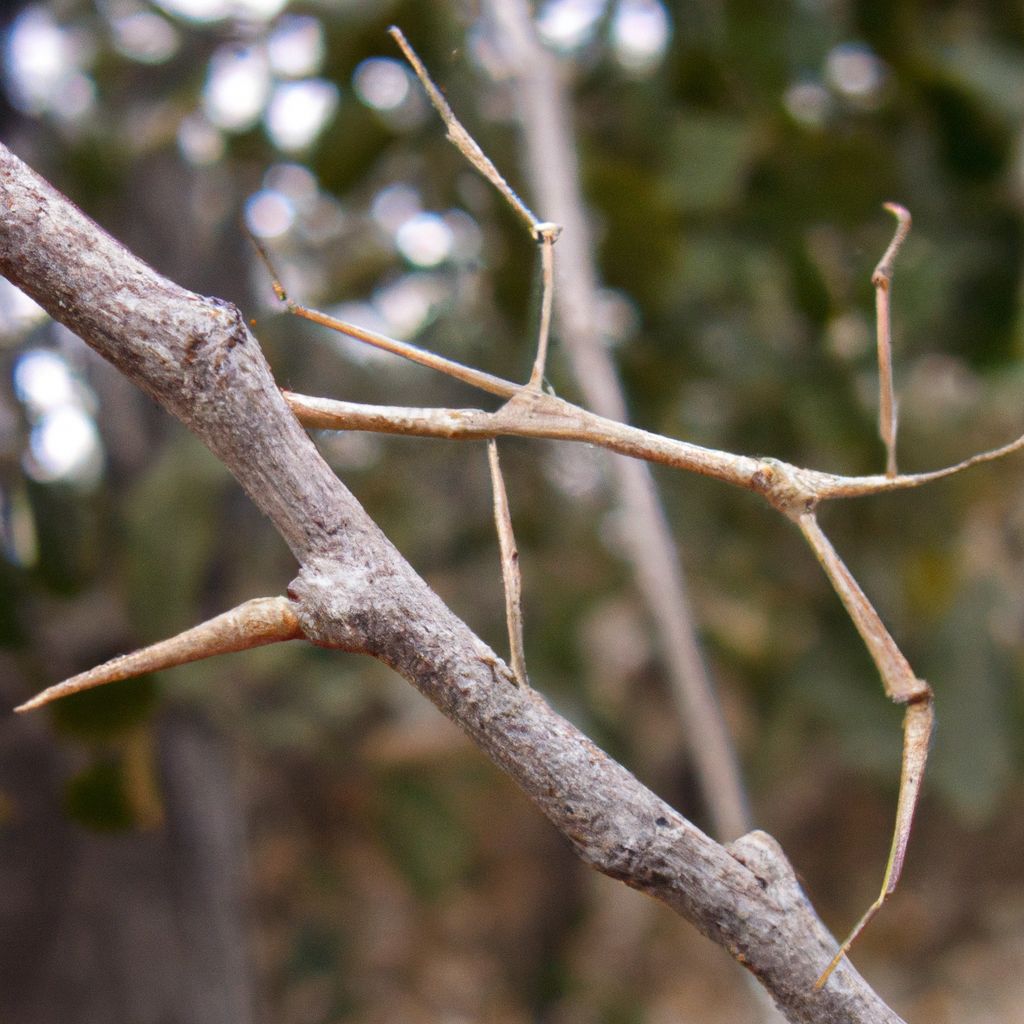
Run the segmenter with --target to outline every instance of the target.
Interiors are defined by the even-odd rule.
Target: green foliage
[[[221,529],[218,514],[223,489],[229,478],[225,468],[192,437],[183,435],[166,447],[138,483],[124,504],[126,535],[126,583],[128,604],[140,635],[158,639],[183,629],[196,619],[201,596],[216,565],[215,554]]]
[[[123,765],[119,759],[109,756],[100,756],[89,766],[70,779],[66,785],[64,805],[69,818],[93,830],[104,832],[117,832],[129,829],[135,824],[135,817],[127,794]]]
[[[465,876],[470,865],[472,850],[469,840],[443,793],[436,787],[410,773],[401,773],[384,780],[379,789],[378,825],[383,843],[416,894],[427,901],[443,896],[454,881]]]
[[[51,704],[49,711],[54,726],[60,732],[79,739],[94,742],[113,738],[137,727],[148,720],[155,709],[160,694],[154,676],[141,676],[136,678],[115,683],[69,696]]]

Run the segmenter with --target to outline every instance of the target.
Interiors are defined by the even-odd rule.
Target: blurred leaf
[[[977,826],[989,819],[1011,780],[1015,725],[1012,715],[1012,678],[1008,667],[1000,659],[988,625],[996,596],[987,584],[978,584],[960,594],[945,622],[937,629],[924,659],[925,674],[937,692],[938,722],[930,769],[930,782],[969,824]]]
[[[230,478],[226,469],[206,448],[184,434],[170,444],[135,489],[126,505],[128,541],[126,553],[129,606],[140,635],[160,639],[192,624],[200,596],[214,566],[218,529],[217,512],[222,492]]]
[[[939,58],[946,71],[974,90],[982,100],[1016,124],[1024,117],[1024,67],[1019,50],[1012,49],[1001,41],[974,37],[957,41],[943,48]]]
[[[159,692],[154,676],[147,675],[109,684],[62,698],[50,705],[50,712],[55,728],[65,734],[92,741],[105,740],[134,728],[149,718],[157,705]]]
[[[663,186],[681,211],[693,213],[714,213],[734,204],[741,195],[747,173],[755,156],[756,125],[748,120],[726,115],[686,112],[670,131],[668,146],[669,168]]]
[[[119,759],[103,756],[71,779],[67,784],[65,792],[65,809],[70,818],[93,830],[113,832],[130,829],[136,822],[128,798],[122,766]]]
[[[421,898],[432,899],[439,897],[450,884],[465,875],[472,853],[468,834],[456,818],[444,792],[426,780],[407,774],[396,774],[382,785],[379,827],[381,837],[398,866]]]
[[[0,556],[0,647],[12,648],[22,646],[26,641],[26,635],[19,608],[19,599],[23,592],[27,574]]]
[[[32,509],[39,557],[34,573],[48,589],[63,595],[76,594],[90,583],[99,566],[105,546],[103,526],[98,515],[97,498],[69,485],[54,483],[43,484],[28,480],[27,492]]]

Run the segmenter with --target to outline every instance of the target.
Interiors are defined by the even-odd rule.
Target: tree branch
[[[536,691],[516,685],[509,669],[419,578],[326,465],[279,393],[260,349],[235,306],[187,292],[145,266],[0,145],[0,271],[187,425],[227,465],[256,504],[270,517],[301,565],[288,595],[303,635],[317,644],[369,654],[391,665],[458,724],[517,782],[588,864],[666,903],[730,952],[759,979],[793,1022],[899,1022],[847,961],[842,962],[822,992],[812,987],[836,945],[806,900],[780,850],[768,836],[754,832],[726,848],[710,840],[557,714]]]

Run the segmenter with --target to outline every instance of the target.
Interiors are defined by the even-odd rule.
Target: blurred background
[[[371,660],[290,643],[83,694],[32,717],[0,717],[0,1018],[24,1024],[134,1022],[705,1022],[770,1020],[736,964],[663,907],[587,869],[510,783],[410,687]],[[851,474],[881,472],[871,272],[893,233],[883,201],[903,202],[915,216],[893,288],[901,469],[933,469],[1021,434],[1024,219],[1024,16],[1016,5],[973,2],[545,0],[534,11],[568,94],[601,281],[600,320],[636,425],[710,446]],[[385,30],[399,23],[482,146],[530,201],[512,92],[477,4],[352,0],[58,0],[3,8],[2,140],[159,271],[187,287],[240,304],[284,387],[309,394],[400,405],[480,406],[487,396],[282,314],[242,227],[264,239],[293,298],[514,380],[528,376],[537,306],[535,249],[512,214],[452,148]],[[935,1023],[1009,1021],[1024,1000],[1024,789],[1020,786],[1024,601],[1024,511],[1019,456],[917,491],[829,506],[821,521],[938,702],[939,730],[901,890],[856,948],[856,964],[901,1015]],[[256,596],[282,593],[296,568],[285,546],[200,443],[3,280],[0,284],[0,704],[8,709],[46,685]],[[902,723],[853,629],[796,530],[756,499],[716,482],[658,469],[655,474],[689,583],[701,643],[739,758],[754,822],[780,839],[825,921],[844,934],[877,893],[891,837]],[[531,681],[565,714],[685,815],[711,828],[650,622],[620,548],[620,518],[605,457],[586,447],[510,440],[501,446],[524,574],[525,637]],[[507,643],[484,446],[354,434],[322,434],[321,450],[384,530],[452,607],[501,652]],[[547,376],[561,396],[581,395],[556,341]]]

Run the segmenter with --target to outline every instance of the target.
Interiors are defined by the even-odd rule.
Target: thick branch
[[[801,893],[781,853],[769,838],[755,832],[727,849],[711,841],[564,720],[535,691],[515,686],[509,669],[454,615],[414,572],[327,468],[283,401],[258,346],[234,306],[188,293],[144,266],[0,145],[0,271],[187,424],[224,461],[289,543],[302,565],[289,594],[303,634],[317,643],[371,654],[398,670],[459,725],[520,785],[589,864],[666,903],[727,949],[760,979],[792,1022],[895,1022],[899,1020],[845,961],[822,992],[814,992],[813,984],[835,945]]]

